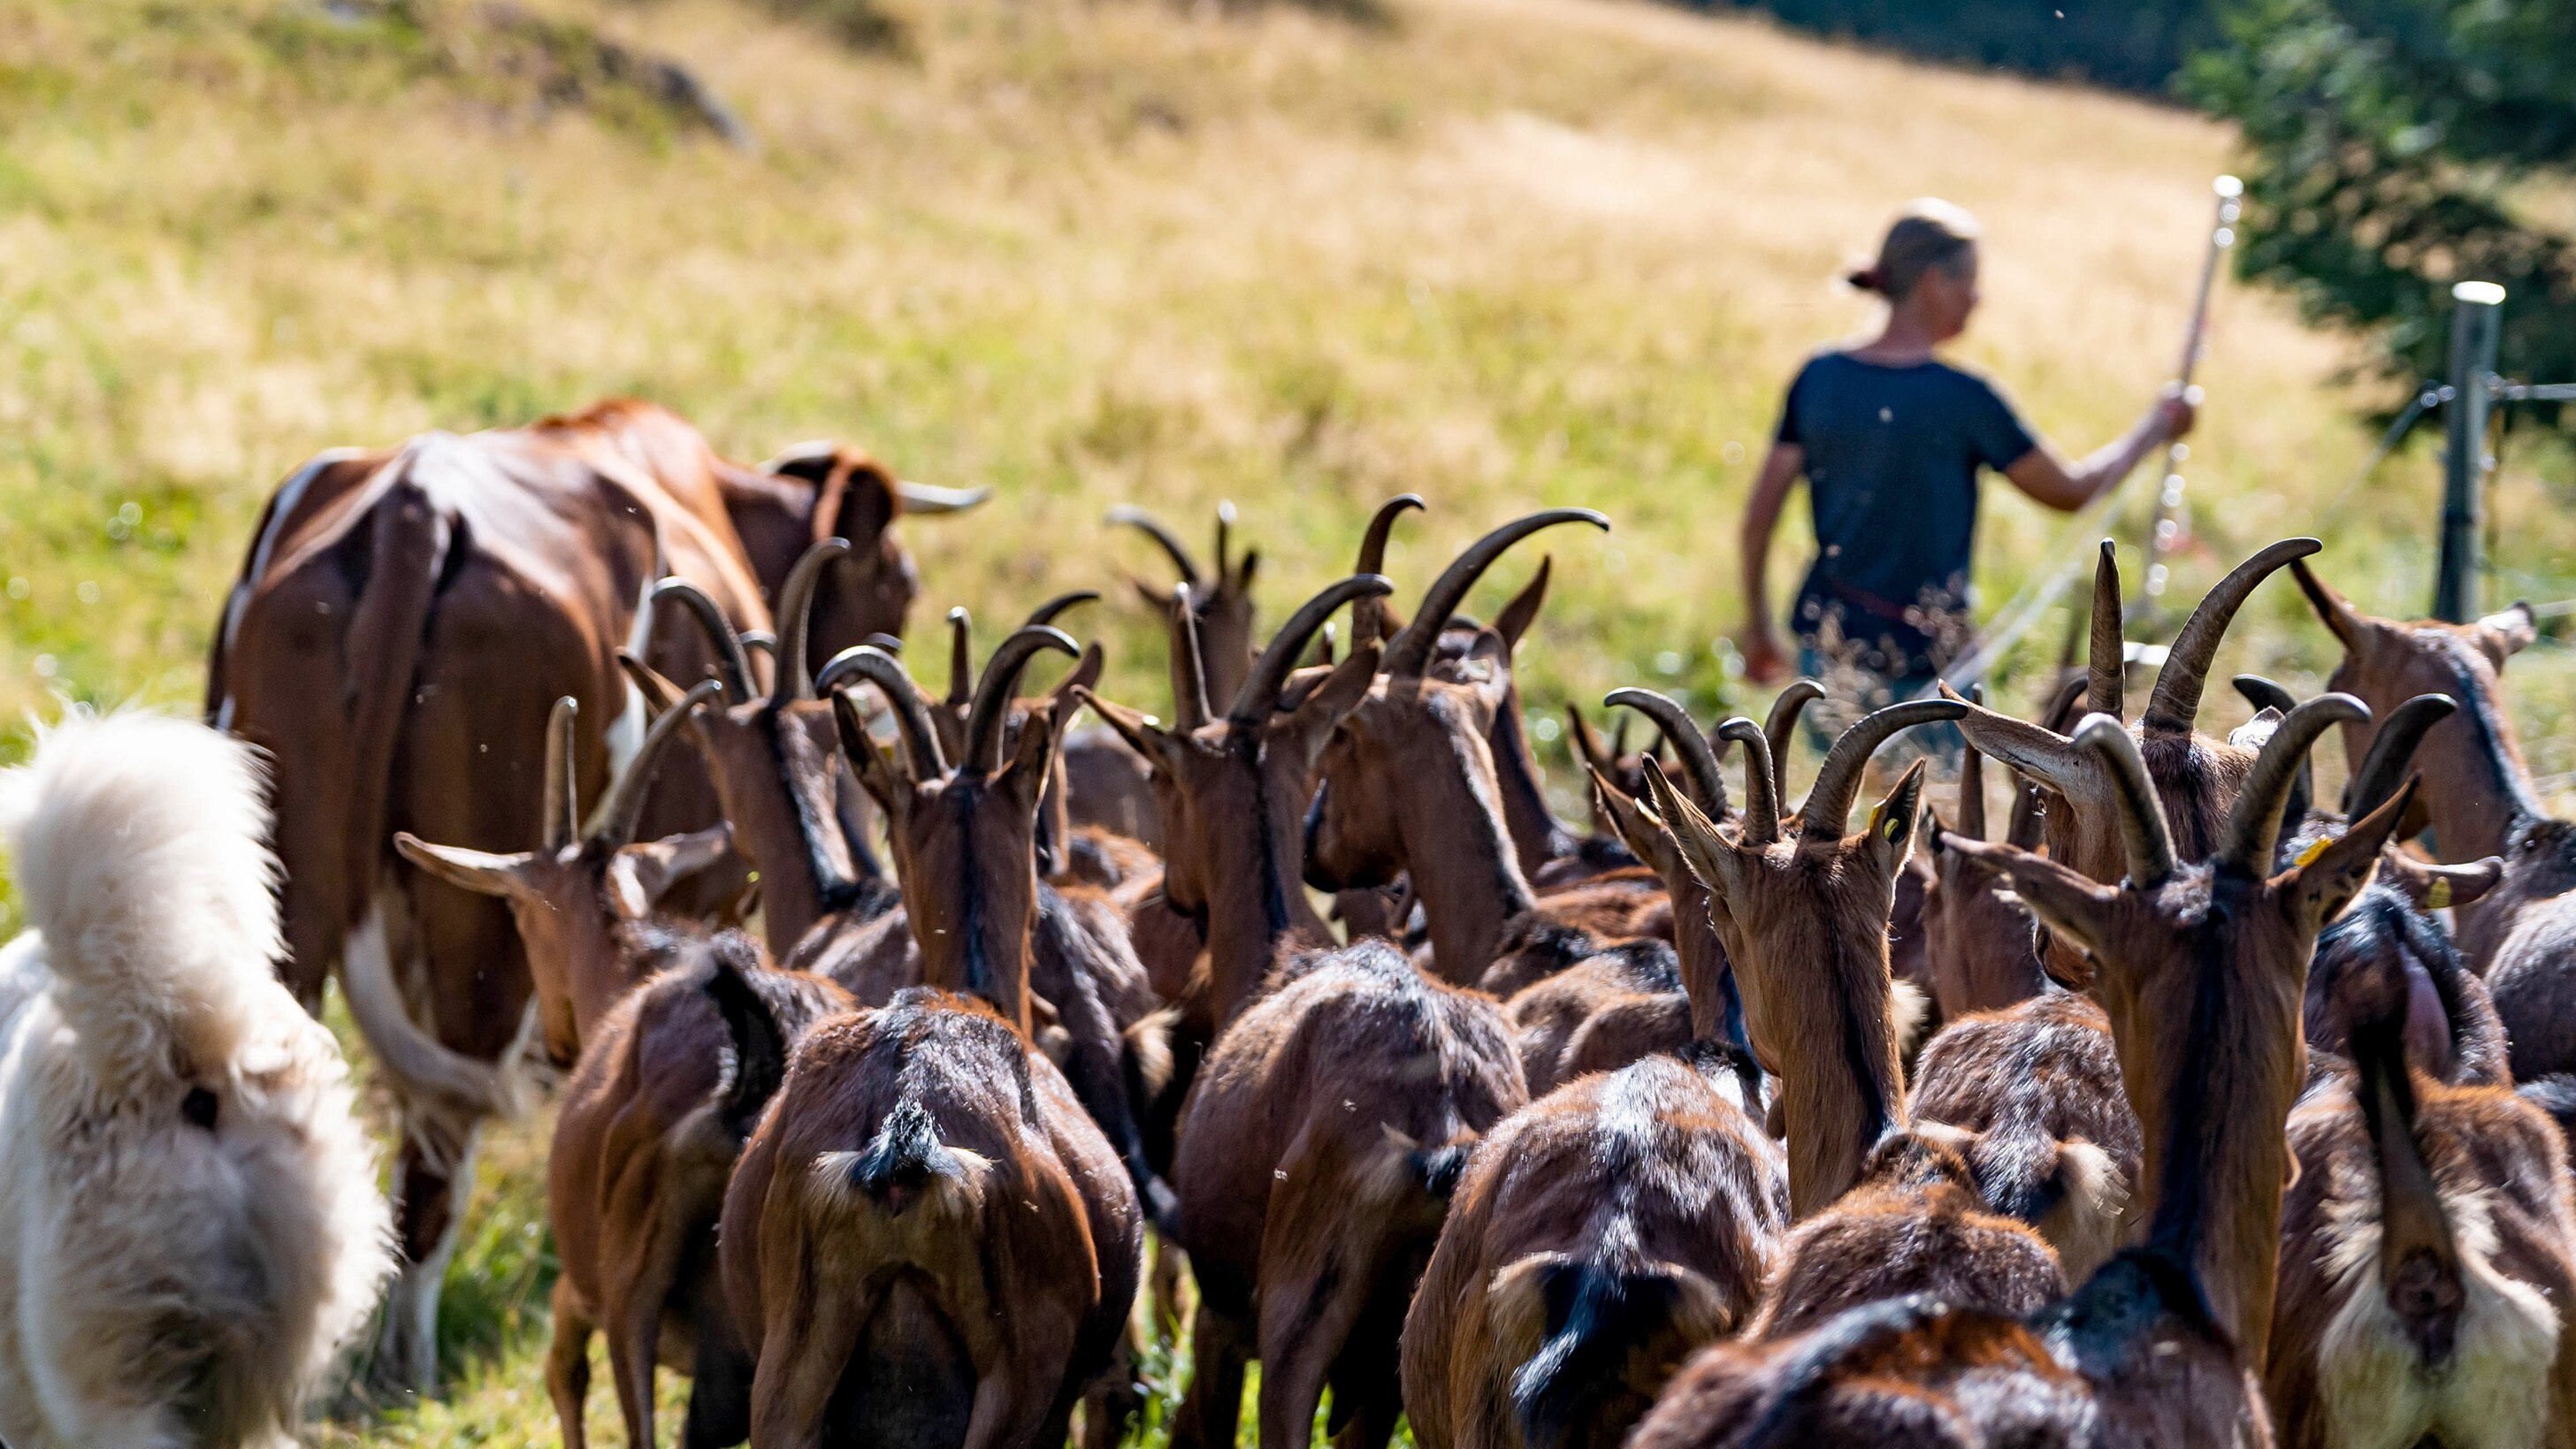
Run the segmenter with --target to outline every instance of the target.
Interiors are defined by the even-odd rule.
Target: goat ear
[[[1002,776],[1011,782],[1011,788],[1025,795],[1033,810],[1043,793],[1056,748],[1058,713],[1051,702],[1041,702],[1030,709],[1022,722],[1012,759],[1005,766]]]
[[[2414,798],[2418,781],[2411,776],[2405,785],[2370,814],[2353,823],[2342,836],[2325,843],[2308,858],[2273,881],[2272,888],[2304,929],[2312,931],[2335,917],[2368,882],[2384,847]]]
[[[622,647],[616,654],[617,662],[629,680],[643,696],[652,715],[657,716],[673,707],[685,693],[676,683]]]
[[[1481,704],[1490,712],[1498,712],[1508,699],[1511,687],[1511,646],[1489,626],[1476,634],[1462,659],[1452,666],[1455,678],[1473,690]]]
[[[1310,764],[1338,724],[1365,700],[1375,681],[1379,663],[1380,646],[1373,641],[1353,651],[1347,660],[1331,669],[1299,699],[1284,731],[1286,737],[1300,741]],[[1273,733],[1282,733],[1282,727],[1274,722]]]
[[[1103,720],[1154,769],[1163,771],[1174,741],[1173,734],[1159,726],[1147,715],[1102,698],[1086,683],[1073,688],[1073,696]]]
[[[1713,821],[1671,785],[1650,757],[1643,768],[1652,805],[1682,862],[1711,893],[1717,904],[1731,912],[1746,890],[1745,848],[1725,839]]]
[[[1922,792],[1928,761],[1918,758],[1905,772],[1887,796],[1872,808],[1865,831],[1869,850],[1887,863],[1891,876],[1906,860],[1922,808]]]
[[[906,797],[893,760],[869,736],[857,702],[847,690],[835,690],[832,701],[833,715],[843,757],[862,787],[891,821],[903,820]]]
[[[527,885],[527,869],[536,859],[532,852],[498,854],[428,843],[406,832],[396,832],[392,840],[398,852],[415,866],[447,884],[476,894],[507,898]]]
[[[1597,767],[1588,767],[1596,813],[1609,824],[1614,834],[1639,859],[1669,882],[1688,868],[1678,854],[1672,836],[1648,815],[1638,801],[1624,792]]]
[[[1959,835],[1944,835],[1944,847],[1999,873],[2042,924],[2100,957],[2099,943],[2113,935],[2121,893],[2117,888],[2096,882],[2053,860],[2011,846],[1975,841]]]
[[[1508,602],[1497,618],[1494,626],[1508,653],[1514,651],[1543,606],[1552,567],[1552,556],[1543,558],[1538,570],[1528,585]]]
[[[2474,626],[2477,643],[2499,670],[2508,659],[2533,643],[2536,638],[2536,617],[2528,601],[2519,601],[2507,609],[2484,617]]]
[[[642,918],[674,884],[717,863],[731,852],[731,832],[728,824],[721,823],[708,829],[623,847],[611,862],[612,888],[629,918]]]

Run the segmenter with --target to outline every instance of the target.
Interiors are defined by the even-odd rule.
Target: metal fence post
[[[2465,623],[2479,612],[2480,526],[2486,468],[2485,435],[2506,290],[2493,282],[2470,281],[2456,284],[2451,292],[2455,303],[2449,365],[2453,396],[2447,415],[2445,483],[2436,587],[2432,610],[2436,618]]]

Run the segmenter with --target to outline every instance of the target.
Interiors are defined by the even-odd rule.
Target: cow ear
[[[410,863],[442,882],[473,893],[504,899],[521,893],[530,886],[529,869],[536,859],[533,852],[499,854],[428,843],[406,832],[397,832],[392,839],[396,849]]]
[[[723,860],[731,851],[730,826],[721,823],[708,829],[627,846],[618,851],[611,865],[613,895],[629,919],[642,919],[674,884]]]

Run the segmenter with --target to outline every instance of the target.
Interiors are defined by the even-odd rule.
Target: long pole
[[[2146,563],[2143,594],[2136,611],[2146,621],[2156,618],[2170,572],[2163,558],[2180,538],[2185,481],[2180,469],[2188,454],[2188,444],[2176,439],[2168,448],[2143,550]],[[2242,182],[2232,175],[2221,175],[2213,181],[2216,215],[2177,374],[2181,386],[2190,389],[2203,348],[2209,307],[2222,256],[2235,242],[2235,225],[2241,212]]]
[[[2444,501],[2441,518],[2439,564],[2432,612],[2438,619],[2465,623],[2479,611],[2480,525],[2485,468],[2485,439],[2506,289],[2492,282],[2468,281],[2453,286],[2454,312],[2449,367],[2453,396],[2447,416]]]

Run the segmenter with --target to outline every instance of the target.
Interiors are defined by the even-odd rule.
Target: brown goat
[[[1404,1403],[1417,1442],[1427,1449],[1533,1449],[1618,1443],[1690,1351],[1741,1326],[1756,1301],[1787,1223],[1786,1163],[1759,1123],[1760,1104],[1742,1097],[1744,1075],[1729,1048],[1709,1046],[1682,1058],[1654,1054],[1612,1073],[1585,1076],[1504,1119],[1471,1154],[1448,1218],[1406,1320],[1403,1338]]]
[[[752,1449],[832,1444],[1027,1449],[1063,1445],[1073,1406],[1113,1360],[1136,1289],[1141,1257],[1141,1216],[1126,1173],[1061,1076],[989,1002],[927,987],[905,989],[888,1005],[819,1022],[796,1045],[783,1080],[743,1153],[726,1194],[718,1243],[724,1286],[757,1364],[749,1409]],[[749,1037],[760,1036],[758,1001],[735,1001]]]
[[[1952,833],[1934,816],[1925,829],[1930,862],[1922,911],[1926,987],[1942,1022],[1951,1022],[1976,1012],[2001,1010],[2043,994],[2048,984],[2031,917],[2004,889],[1999,877],[1964,853],[1944,849],[1944,837]],[[1972,744],[1963,750],[1958,786],[1958,836],[1983,841],[1987,833],[1982,754]],[[2033,787],[2015,781],[2014,806],[2005,836],[2005,842],[2026,850],[2038,848],[2041,822]],[[1982,704],[1982,689],[1971,688],[1971,701]]]
[[[2563,1142],[2545,1113],[2500,1086],[2451,1086],[2408,1066],[2409,986],[2401,964],[2383,955],[2350,971],[2344,993],[2354,1009],[2347,1040],[2355,1069],[2308,1096],[2288,1122],[2288,1138],[2300,1170],[2287,1195],[2281,1227],[2279,1313],[2273,1324],[2265,1387],[2284,1449],[2406,1449],[2420,1442],[2530,1449],[2576,1442],[2576,1339],[2562,1331],[2576,1298],[2576,1213]]]
[[[1261,1359],[1260,1442],[1264,1449],[1303,1449],[1325,1388],[1333,1392],[1333,1432],[1366,1449],[1382,1449],[1399,1417],[1398,1341],[1406,1306],[1439,1234],[1451,1190],[1474,1140],[1528,1100],[1523,1077],[1502,1013],[1490,998],[1433,981],[1386,943],[1372,941],[1288,961],[1210,1049],[1180,1125],[1173,1179],[1181,1198],[1179,1234],[1200,1286],[1191,1383],[1173,1424],[1173,1443],[1186,1449],[1233,1443],[1246,1360]]]
[[[602,802],[588,830],[575,823],[568,761],[574,740],[575,701],[559,700],[549,722],[542,847],[535,851],[497,857],[397,835],[396,847],[416,865],[450,884],[507,901],[519,925],[551,1041],[579,1047],[549,1153],[548,1214],[563,1271],[556,1282],[548,1383],[567,1447],[584,1445],[589,1340],[599,1325],[609,1329],[609,1358],[630,1443],[652,1443],[656,1361],[689,1371],[696,1380],[684,1444],[694,1447],[738,1441],[750,1372],[713,1281],[713,1228],[739,1137],[704,1111],[722,1085],[723,1026],[700,992],[711,956],[744,961],[791,1019],[806,1021],[847,1001],[826,983],[759,970],[758,947],[732,931],[712,939],[652,909],[670,883],[724,854],[725,829],[640,844],[629,843],[650,781],[680,722],[718,686],[707,680],[655,723],[632,769]]]
[[[2301,705],[2259,754],[2210,862],[2181,867],[2138,744],[2114,716],[2088,717],[2074,737],[2111,775],[2129,870],[2116,887],[2015,847],[1956,842],[2003,869],[2038,917],[2092,955],[2146,1146],[2139,1191],[2147,1222],[2144,1246],[2119,1253],[2065,1301],[2021,1319],[1957,1309],[1928,1296],[1867,1306],[1780,1341],[1708,1348],[1679,1375],[1631,1441],[1635,1449],[1699,1446],[2047,1444],[2268,1445],[2270,1429],[2255,1385],[2269,1331],[2283,1183],[2291,1165],[2284,1126],[2302,1081],[2299,993],[2317,929],[2359,889],[2409,799],[2405,791],[2300,866],[2272,874],[2272,851],[2294,766],[2318,734],[2362,706],[2342,695]]]
[[[1405,873],[1429,920],[1432,966],[1447,981],[1461,984],[1478,981],[1499,953],[1510,924],[1538,907],[1505,822],[1489,735],[1510,691],[1509,647],[1493,630],[1481,631],[1462,657],[1433,670],[1443,624],[1481,575],[1516,541],[1557,523],[1584,522],[1607,529],[1607,520],[1587,510],[1559,509],[1533,514],[1496,529],[1462,552],[1431,586],[1411,623],[1396,632],[1381,657],[1381,679],[1331,736],[1320,766],[1324,783],[1307,825],[1307,882],[1327,891],[1377,886]]]

